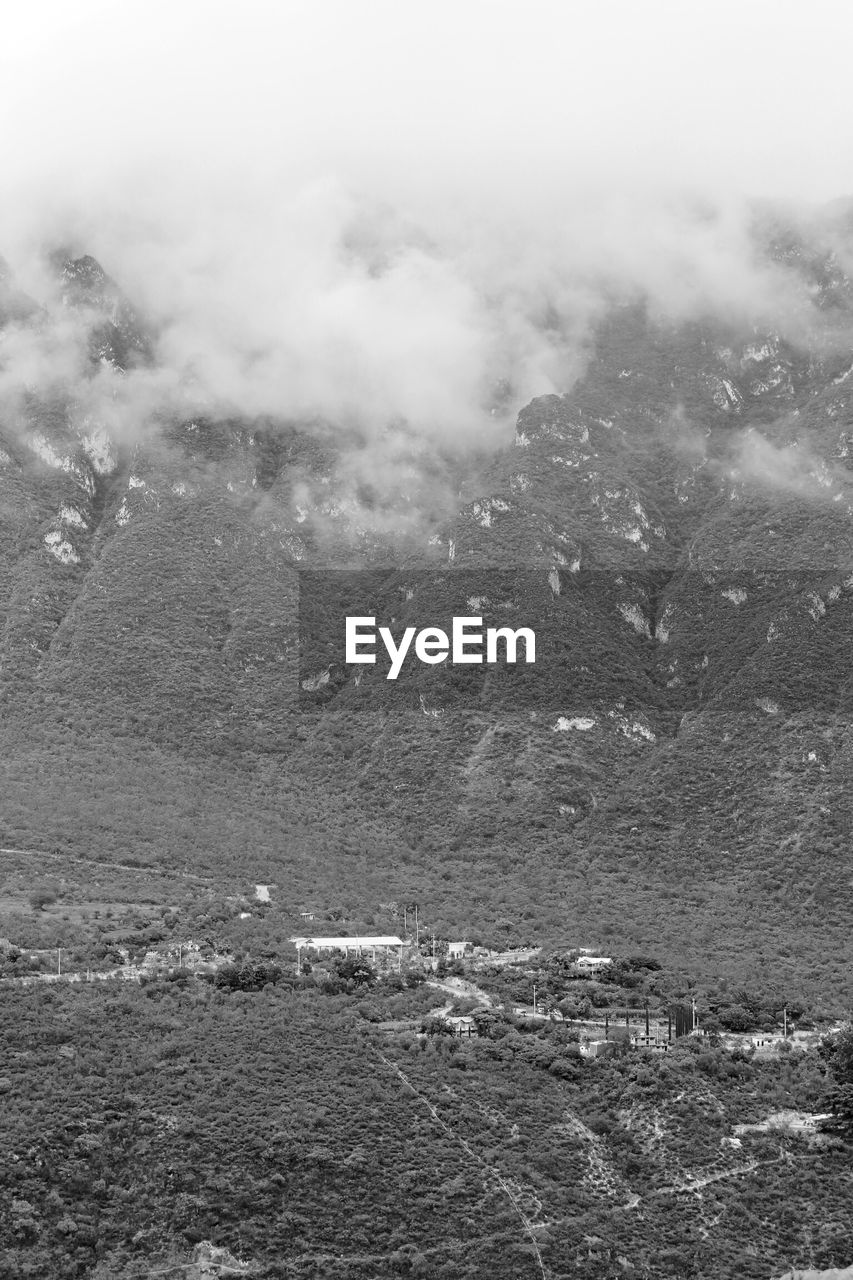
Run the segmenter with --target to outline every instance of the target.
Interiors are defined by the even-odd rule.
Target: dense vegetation
[[[425,931],[492,947],[544,946],[530,963],[484,970],[478,979],[500,1002],[528,1004],[534,983],[543,1007],[571,1017],[633,1018],[696,998],[709,1032],[827,1024],[853,1005],[849,839],[853,827],[851,697],[853,379],[849,377],[850,285],[802,244],[783,261],[804,275],[820,339],[809,349],[727,317],[668,323],[635,298],[604,315],[584,375],[569,395],[539,397],[520,412],[515,441],[476,459],[401,445],[384,488],[355,481],[346,464],[364,443],[326,424],[218,419],[154,422],[97,464],[75,417],[75,387],[30,388],[0,423],[0,950],[3,1039],[0,1187],[0,1277],[120,1279],[181,1267],[203,1237],[251,1259],[259,1277],[514,1276],[760,1277],[791,1264],[850,1262],[851,1211],[849,1034],[814,1052],[764,1063],[703,1039],[657,1057],[632,1054],[582,1063],[573,1027],[479,1012],[477,1039],[417,1033],[447,993],[351,960],[296,976],[287,939],[301,929],[398,932],[415,902]],[[492,623],[535,626],[547,662],[510,671],[409,670],[392,689],[376,671],[358,683],[341,669],[330,621],[355,604],[396,620],[442,621],[460,598]],[[63,264],[68,322],[90,326],[88,349],[119,371],[155,352],[113,284],[89,258]],[[154,981],[50,986],[40,979],[63,963],[98,975],[193,938],[197,978],[176,970]],[[376,570],[368,601],[300,609],[300,571],[343,566]],[[787,1107],[831,1112],[835,1145],[776,1130],[731,1131]],[[615,956],[613,971],[586,982],[565,961],[581,945]],[[0,325],[31,325],[37,312],[0,292]],[[253,897],[256,882],[275,886],[269,909]]]
[[[537,1276],[536,1244],[549,1277],[622,1275],[627,1258],[639,1277],[761,1276],[795,1263],[840,1263],[852,1228],[853,1166],[848,1148],[819,1146],[779,1130],[731,1139],[733,1124],[757,1122],[783,1107],[817,1109],[828,1090],[822,1063],[813,1053],[765,1063],[685,1041],[663,1058],[640,1055],[584,1063],[573,1035],[554,1023],[532,1030],[492,1016],[482,1021],[482,1038],[468,1041],[415,1035],[425,1007],[421,988],[370,980],[348,994],[309,994],[292,975],[253,991],[181,980],[68,989],[0,988],[5,1031],[0,1122],[0,1277],[127,1279],[185,1261],[193,1244],[207,1238],[252,1262],[259,1277]]]

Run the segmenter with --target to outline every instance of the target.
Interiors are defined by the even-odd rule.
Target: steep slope
[[[401,430],[378,443],[330,425],[153,412],[131,431],[91,411],[105,377],[115,389],[156,363],[157,342],[93,258],[59,263],[59,305],[74,319],[77,362],[64,381],[22,390],[7,402],[0,425],[0,693],[4,705],[4,838],[27,847],[88,847],[109,858],[136,846],[154,861],[198,861],[226,872],[249,864],[322,901],[346,895],[367,909],[379,893],[419,896],[448,928],[501,927],[515,933],[592,934],[663,947],[678,964],[708,973],[749,966],[757,942],[768,964],[836,999],[847,952],[851,679],[845,661],[853,587],[849,459],[853,412],[848,280],[825,250],[773,233],[769,251],[810,290],[815,335],[792,339],[714,316],[672,322],[638,299],[613,303],[600,325],[586,373],[568,395],[539,397],[519,412],[514,443],[484,458],[437,453]],[[354,671],[341,661],[341,620],[348,611],[374,615],[396,628],[441,624],[460,612],[537,631],[537,664],[498,668],[406,665],[395,683],[378,667]],[[51,312],[21,299],[2,283],[7,352],[51,332]],[[803,977],[789,952],[792,937],[809,961]]]

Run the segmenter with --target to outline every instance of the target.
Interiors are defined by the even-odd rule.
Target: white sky
[[[211,165],[311,166],[365,175],[371,163],[384,181],[476,176],[511,183],[515,173],[556,172],[626,187],[643,180],[724,185],[749,192],[821,199],[853,193],[853,113],[849,61],[853,38],[853,7],[841,0],[411,0],[153,0],[133,5],[91,0],[34,0],[5,12],[0,77],[4,170],[10,174],[45,174],[73,156],[79,182],[104,179],[111,166],[171,157]]]

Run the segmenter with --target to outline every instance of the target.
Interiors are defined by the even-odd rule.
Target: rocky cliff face
[[[449,922],[508,915],[552,932],[587,918],[648,945],[665,926],[673,955],[753,954],[785,979],[798,968],[790,942],[805,937],[823,984],[837,983],[847,939],[851,683],[846,658],[853,598],[851,443],[853,436],[853,346],[848,338],[851,286],[836,256],[773,225],[761,228],[762,245],[809,295],[811,331],[757,328],[717,316],[672,322],[637,298],[614,301],[599,327],[585,374],[567,395],[538,398],[520,410],[513,443],[479,455],[432,451],[399,428],[381,454],[351,428],[175,410],[125,389],[157,385],[157,339],[93,258],[58,259],[54,309],[19,294],[6,267],[0,278],[5,394],[0,434],[0,688],[4,713],[8,842],[115,848],[233,867],[247,838],[258,866],[312,881],[321,895],[366,891],[355,864],[379,878],[424,884]],[[300,574],[344,566],[371,576],[337,580],[338,603],[401,627],[471,611],[491,624],[535,627],[540,657],[533,671],[409,667],[392,687],[378,670],[345,668],[321,615],[299,631]],[[152,782],[168,775],[166,810],[151,816]],[[203,853],[188,818],[204,809]]]

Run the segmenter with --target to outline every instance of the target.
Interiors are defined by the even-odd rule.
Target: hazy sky
[[[849,76],[853,10],[844,0],[326,0],[153,0],[134,5],[94,0],[37,0],[5,14],[0,63],[0,129],[3,163],[0,245],[26,288],[39,289],[32,249],[51,243],[93,252],[161,329],[160,358],[176,381],[190,368],[214,397],[249,408],[388,419],[400,414],[447,438],[479,422],[496,380],[509,375],[522,398],[570,385],[582,359],[583,335],[597,304],[595,280],[608,275],[649,290],[669,309],[709,305],[742,311],[773,303],[773,290],[748,259],[741,197],[770,196],[806,202],[853,194],[853,104]],[[714,223],[695,219],[695,194],[723,210]],[[543,318],[555,312],[561,324],[543,337]]]
[[[386,180],[474,174],[512,182],[515,167],[564,171],[620,185],[644,178],[729,184],[749,192],[821,199],[853,192],[853,101],[848,80],[853,14],[845,0],[428,0],[153,0],[133,6],[107,0],[36,0],[5,14],[0,70],[5,172],[40,175],[72,159],[80,180],[105,177],[109,167],[178,157],[216,165],[314,166],[359,172],[372,161]]]

